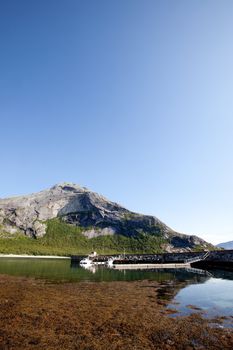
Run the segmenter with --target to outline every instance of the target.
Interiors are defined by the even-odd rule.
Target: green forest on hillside
[[[36,239],[27,237],[21,234],[17,234],[13,236],[7,235],[0,229],[0,253],[5,254],[20,254],[43,255],[66,255],[64,256],[83,254],[85,255],[94,250],[101,254],[136,253],[159,253],[163,252],[162,245],[168,242],[162,238],[161,235],[151,235],[143,233],[138,234],[137,237],[128,237],[119,234],[110,236],[101,236],[89,239],[82,234],[83,228],[64,223],[64,222],[58,219],[52,219],[47,222],[47,232],[45,236]]]

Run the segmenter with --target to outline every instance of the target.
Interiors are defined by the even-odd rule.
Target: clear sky
[[[0,123],[1,130],[0,145],[0,197],[33,192],[49,187],[58,182],[71,181],[90,188],[134,211],[155,215],[175,230],[189,234],[196,234],[214,243],[233,239],[233,0],[38,0],[1,0],[0,5]]]

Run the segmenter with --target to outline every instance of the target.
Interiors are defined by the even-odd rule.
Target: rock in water
[[[168,251],[180,251],[189,250],[200,246],[204,249],[209,247],[209,244],[196,236],[192,236],[180,234],[174,231],[154,216],[141,215],[130,211],[96,193],[72,183],[64,183],[53,186],[52,188],[30,195],[4,199],[0,199],[0,224],[3,231],[12,234],[19,231],[27,235],[35,238],[44,236],[46,233],[46,221],[58,217],[66,223],[82,227],[84,235],[90,238],[102,235],[109,235],[120,234],[125,236],[134,237],[145,235],[156,235],[167,241],[165,249]]]

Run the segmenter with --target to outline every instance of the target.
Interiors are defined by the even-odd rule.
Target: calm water
[[[68,282],[93,281],[99,282],[104,281],[120,281],[151,280],[155,280],[159,282],[170,281],[191,281],[198,282],[204,280],[205,276],[196,275],[183,269],[175,270],[176,269],[154,270],[117,270],[99,266],[91,269],[86,269],[82,268],[77,264],[71,264],[70,260],[48,259],[28,259],[6,258],[0,258],[0,274],[9,274],[9,275],[41,278],[53,281]]]
[[[32,259],[24,259],[2,258],[0,261],[0,274],[5,274],[46,279],[50,281],[65,282],[96,281],[96,282],[107,281],[124,281],[147,280],[154,280],[162,284],[158,291],[158,296],[163,299],[167,299],[169,303],[168,307],[177,309],[179,314],[187,314],[194,312],[202,311],[208,316],[233,316],[233,272],[226,272],[219,270],[210,271],[212,273],[207,275],[198,273],[194,270],[175,269],[129,270],[117,270],[100,267],[90,270],[82,268],[77,265],[72,265],[70,260]],[[199,308],[195,310],[193,306]]]
[[[203,312],[204,316],[212,317],[221,315],[222,316],[233,316],[233,280],[231,275],[231,279],[211,277],[203,283],[192,284],[187,286],[179,291],[176,295],[169,307],[175,306],[179,313],[183,315],[187,315],[193,312]],[[198,309],[193,308],[195,305]]]

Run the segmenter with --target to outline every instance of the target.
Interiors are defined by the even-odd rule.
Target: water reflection
[[[154,280],[162,283],[166,281],[180,281],[194,283],[202,283],[209,276],[202,275],[197,273],[191,269],[159,269],[137,270],[120,270],[112,269],[100,266],[91,267],[91,270],[85,269],[76,264],[71,264],[70,260],[35,259],[25,259],[3,258],[0,261],[0,274],[6,274],[18,276],[32,277],[60,281],[74,282],[85,281],[123,281],[150,280]]]
[[[216,270],[211,273],[213,273],[213,277],[209,278],[203,283],[193,283],[185,286],[178,291],[176,295],[168,306],[168,308],[174,308],[174,304],[178,312],[178,314],[185,315],[201,311],[206,317],[224,316],[229,317],[233,317],[233,272],[227,272]]]
[[[87,266],[83,265],[82,268],[84,268],[84,269],[89,271],[94,274],[97,272],[98,268],[99,267],[95,265]]]
[[[211,316],[222,315],[232,316],[233,304],[233,272],[217,270],[205,271],[194,269],[159,269],[137,270],[120,270],[112,269],[101,266],[93,266],[88,269],[82,268],[76,264],[71,264],[69,260],[33,259],[21,259],[5,258],[0,260],[0,274],[7,274],[17,276],[33,277],[52,281],[63,282],[70,282],[93,281],[97,282],[106,281],[129,281],[148,280],[160,282],[160,286],[157,290],[157,296],[171,308],[176,308],[180,314],[188,314],[192,312],[197,312],[199,308],[207,314]],[[193,304],[196,308],[191,307]]]

